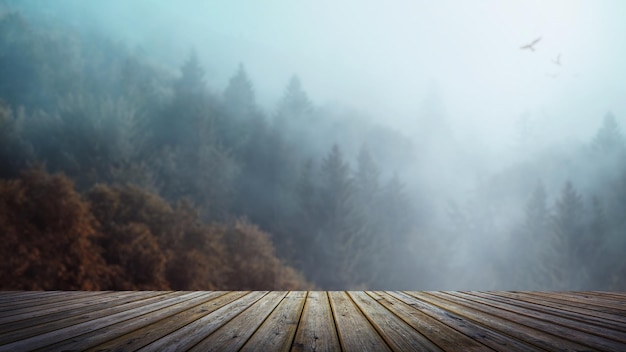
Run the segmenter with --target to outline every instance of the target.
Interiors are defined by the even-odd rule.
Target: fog
[[[17,12],[33,24],[57,26],[84,36],[103,36],[163,74],[163,82],[175,81],[193,51],[197,56],[209,94],[220,98],[241,64],[252,84],[257,110],[294,150],[289,158],[294,167],[277,170],[270,163],[256,168],[242,156],[234,158],[230,174],[215,176],[218,181],[240,172],[244,175],[233,194],[247,194],[250,199],[271,199],[272,212],[240,195],[229,201],[228,216],[245,216],[271,234],[279,258],[302,272],[307,280],[323,288],[356,288],[465,289],[625,289],[626,225],[622,219],[626,206],[626,178],[622,135],[619,130],[626,124],[626,40],[626,3],[619,1],[451,1],[245,1],[101,1],[2,1],[0,8],[5,13]],[[372,243],[403,242],[394,246],[405,247],[396,258],[379,258],[397,281],[367,279],[352,281],[313,269],[314,262],[325,259],[297,249],[309,242],[290,236],[295,220],[296,193],[267,187],[253,171],[258,169],[294,186],[307,159],[313,161],[313,170],[323,169],[337,143],[350,169],[357,173],[359,156],[366,144],[380,170],[381,184],[392,184],[397,176],[410,206],[404,207],[410,224],[403,227],[403,217],[390,218]],[[281,124],[281,104],[292,76],[296,74],[313,110],[302,115],[315,122],[292,118]],[[343,253],[358,259],[341,267],[359,266],[364,278],[370,264],[361,253],[379,252],[375,246],[366,250],[342,249]],[[203,197],[192,198],[208,220],[221,222],[219,200],[203,208]],[[172,202],[182,196],[161,183],[146,186]],[[220,188],[205,189],[207,199],[226,199]],[[15,110],[21,105],[1,96]],[[158,101],[169,100],[168,87]],[[194,176],[202,173],[185,163]],[[359,239],[344,245],[359,246]],[[329,230],[320,224],[319,234]]]

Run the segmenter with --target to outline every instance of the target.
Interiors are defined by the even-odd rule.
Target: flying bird
[[[539,37],[530,43],[526,45],[520,47],[521,50],[530,50],[534,52],[535,50],[534,45],[536,45],[542,38],[543,37]]]
[[[562,64],[560,60],[561,58],[561,53],[559,53],[556,59],[557,60],[552,60],[553,63],[559,66],[563,65]]]

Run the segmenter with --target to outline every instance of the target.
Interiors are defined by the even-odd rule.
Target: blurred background
[[[370,1],[152,1],[0,0],[0,209],[0,289],[210,289],[605,290],[626,290],[626,156],[622,127],[626,114],[626,40],[626,3],[617,0],[589,1]]]

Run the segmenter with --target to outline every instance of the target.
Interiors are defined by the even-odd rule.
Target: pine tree
[[[398,287],[402,286],[400,273],[392,271],[395,268],[401,268],[405,262],[404,258],[409,254],[408,241],[407,237],[411,232],[415,224],[414,221],[416,214],[412,203],[406,192],[405,185],[401,180],[398,174],[394,173],[382,190],[382,196],[378,211],[381,221],[380,248],[385,254],[383,259],[377,264],[386,268],[387,273],[383,282],[382,287],[387,287],[391,286]]]
[[[363,144],[357,157],[357,166],[354,178],[355,207],[358,217],[363,223],[363,228],[359,236],[359,250],[365,254],[360,256],[359,269],[359,278],[361,282],[369,287],[377,286],[382,287],[383,276],[389,273],[388,268],[384,263],[390,263],[392,253],[384,226],[387,220],[383,218],[385,212],[383,194],[384,189],[380,186],[380,171],[367,145]]]
[[[551,250],[551,276],[554,285],[553,289],[569,290],[578,289],[585,283],[588,278],[588,274],[587,269],[584,264],[585,246],[584,240],[585,230],[583,221],[584,215],[582,198],[576,191],[570,181],[567,181],[555,206],[555,210],[552,220],[552,235],[551,240],[547,244]]]
[[[278,106],[278,116],[285,118],[296,118],[312,111],[312,104],[305,91],[303,89],[299,77],[294,75],[290,80],[285,90],[283,97]]]
[[[148,145],[163,147],[168,146],[176,147],[181,146],[195,148],[199,143],[209,140],[211,144],[216,142],[216,132],[217,114],[215,100],[208,91],[204,81],[204,71],[200,64],[195,51],[192,51],[189,57],[181,69],[181,75],[173,84],[173,96],[171,102],[152,121],[148,127],[152,136]]]
[[[22,138],[21,134],[23,129],[24,119],[23,111],[15,117],[12,110],[0,100],[0,165],[3,165],[0,169],[0,178],[6,178],[17,177],[22,169],[26,167],[33,157],[31,148]]]
[[[276,113],[274,117],[274,124],[287,139],[291,143],[298,143],[309,132],[307,127],[310,125],[310,117],[313,112],[313,106],[308,96],[302,87],[300,80],[297,76],[293,76],[289,82],[286,88],[283,96],[279,102]]]
[[[363,144],[357,158],[357,168],[355,176],[355,185],[363,201],[370,205],[376,202],[377,198],[380,194],[380,171],[373,157],[367,144]]]
[[[243,64],[240,64],[237,73],[230,80],[228,85],[223,94],[223,102],[224,116],[220,123],[220,137],[226,146],[240,153],[254,132],[252,129],[255,119],[264,119],[256,104],[253,86],[245,70]]]
[[[224,91],[223,96],[225,107],[230,114],[239,117],[243,117],[253,113],[257,110],[255,99],[255,95],[252,83],[245,69],[244,65],[240,63],[237,71],[235,75],[231,77],[228,85]]]
[[[195,50],[192,50],[187,60],[181,68],[181,77],[174,82],[174,92],[177,97],[185,99],[186,98],[191,98],[206,92],[206,87],[204,79],[205,72],[201,66]]]
[[[312,159],[308,159],[301,168],[294,188],[295,206],[296,210],[292,216],[289,225],[290,232],[292,236],[290,246],[293,250],[292,255],[288,260],[302,270],[310,271],[317,263],[315,251],[310,250],[313,248],[316,229],[319,225],[316,221],[314,212],[316,207],[318,189],[313,179],[314,173],[314,164]]]
[[[595,194],[592,198],[592,209],[590,222],[588,232],[585,238],[585,242],[581,244],[584,251],[584,255],[583,259],[589,268],[591,281],[589,284],[595,287],[601,287],[605,289],[610,289],[610,273],[612,270],[613,263],[605,261],[605,258],[611,258],[607,247],[608,243],[608,237],[610,229],[604,209],[603,203]]]
[[[619,126],[613,113],[608,112],[604,118],[602,127],[598,130],[594,139],[593,140],[592,145],[595,150],[604,153],[610,153],[623,152],[624,146],[624,139]]]
[[[319,224],[315,238],[314,248],[318,256],[318,261],[325,264],[319,266],[314,274],[316,282],[326,289],[354,288],[361,284],[357,275],[357,265],[364,254],[359,237],[362,233],[364,225],[355,208],[354,201],[354,182],[350,175],[349,165],[345,162],[339,146],[335,144],[328,155],[322,162],[320,173],[320,183],[318,203],[316,207],[316,219]]]
[[[525,211],[525,219],[514,243],[514,254],[519,257],[512,258],[515,276],[515,283],[526,289],[548,289],[552,284],[550,274],[551,267],[550,265],[551,247],[545,245],[550,242],[550,224],[551,216],[547,204],[547,195],[543,183],[539,181],[526,204]],[[504,280],[510,281],[510,276]]]

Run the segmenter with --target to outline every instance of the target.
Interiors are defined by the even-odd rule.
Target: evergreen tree
[[[212,143],[216,143],[216,128],[217,112],[215,108],[215,100],[210,94],[204,82],[204,71],[199,62],[196,54],[193,50],[181,70],[181,75],[173,84],[173,96],[171,101],[162,112],[155,117],[148,127],[152,136],[149,145],[154,146],[170,146],[175,147],[179,146],[195,148],[201,142],[208,141]]]
[[[357,168],[355,176],[355,185],[362,201],[363,201],[369,206],[374,204],[379,199],[377,199],[380,195],[380,171],[373,157],[367,144],[362,144],[357,160]]]
[[[367,145],[363,143],[357,158],[357,166],[354,178],[354,203],[358,216],[363,222],[363,229],[359,236],[360,249],[364,254],[358,264],[359,274],[368,273],[359,277],[362,283],[370,287],[380,285],[383,275],[388,275],[388,267],[383,264],[392,261],[391,257],[390,244],[387,240],[384,226],[386,222],[384,218],[385,211],[384,207],[383,190],[380,184],[380,171]]]
[[[611,153],[622,152],[624,148],[624,139],[620,130],[620,128],[613,113],[608,112],[604,118],[602,127],[598,130],[594,139],[593,140],[592,145],[595,150],[605,153]]]
[[[250,121],[251,135],[242,149],[241,156],[243,170],[237,182],[238,196],[238,209],[264,230],[270,232],[275,236],[281,237],[284,233],[285,220],[294,209],[292,191],[296,178],[296,173],[294,159],[289,145],[285,143],[282,134],[274,128],[268,125],[263,118],[258,117]],[[279,252],[283,249],[279,247]]]
[[[543,183],[539,181],[526,204],[525,211],[525,219],[515,241],[515,248],[514,253],[520,257],[513,258],[514,271],[516,275],[516,283],[525,289],[530,289],[545,290],[551,286],[550,269],[550,257],[553,253],[550,251],[551,247],[546,245],[550,240],[551,236],[550,231],[550,212],[547,205],[547,195]],[[510,280],[510,277],[504,280]]]
[[[378,210],[381,220],[380,231],[380,249],[375,249],[385,253],[384,258],[376,265],[380,265],[387,270],[387,274],[383,273],[382,287],[402,287],[401,272],[392,269],[404,267],[405,259],[409,254],[408,237],[414,226],[414,220],[416,216],[414,207],[406,192],[404,183],[400,179],[397,173],[394,173],[382,190],[382,199]]]
[[[230,80],[228,85],[223,94],[224,113],[225,115],[222,121],[220,121],[220,137],[226,146],[236,151],[240,152],[247,142],[253,133],[252,128],[254,123],[253,119],[262,119],[264,118],[256,105],[253,86],[245,70],[244,66],[240,63],[237,73]]]
[[[243,64],[240,63],[236,73],[229,81],[228,85],[224,91],[223,96],[225,108],[230,114],[236,117],[243,117],[255,113],[257,109],[255,99],[255,95],[252,83],[250,80]]]
[[[6,178],[17,177],[22,169],[26,167],[33,157],[32,152],[27,143],[23,141],[21,135],[24,121],[23,110],[15,117],[12,110],[0,100],[0,165],[3,165],[0,169],[0,178]]]
[[[283,97],[278,106],[278,117],[283,118],[298,118],[298,117],[311,112],[312,108],[312,104],[305,91],[303,89],[299,77],[294,75],[290,80],[285,90]]]
[[[584,247],[584,259],[589,268],[591,276],[589,285],[606,289],[610,289],[611,281],[610,277],[615,268],[615,262],[605,259],[613,257],[608,247],[609,243],[608,238],[610,230],[608,220],[605,213],[603,203],[595,194],[592,198],[592,209],[589,227],[585,243],[580,244]]]
[[[192,50],[187,60],[181,68],[181,77],[174,82],[174,90],[176,97],[183,99],[191,99],[196,98],[207,91],[204,79],[205,72],[201,66],[195,50]]]
[[[287,225],[288,232],[290,236],[284,240],[288,240],[287,260],[302,271],[309,271],[314,268],[317,262],[315,252],[311,250],[313,248],[316,231],[316,228],[320,225],[316,223],[315,212],[317,201],[318,191],[317,186],[314,181],[314,164],[312,159],[308,159],[303,164],[298,173],[297,179],[293,189],[295,209],[290,218]]]
[[[360,287],[364,284],[362,272],[358,265],[363,262],[363,257],[368,255],[366,244],[362,235],[365,227],[364,219],[355,207],[355,190],[348,163],[344,160],[343,155],[338,145],[334,145],[329,153],[322,162],[320,172],[318,200],[315,213],[318,226],[315,234],[314,247],[318,257],[318,261],[325,264],[317,267],[314,273],[315,281],[326,289],[355,288]]]
[[[552,289],[569,290],[579,289],[585,283],[588,278],[588,272],[585,264],[585,226],[583,221],[584,217],[582,198],[576,191],[570,181],[567,181],[555,206],[555,210],[552,220],[552,235],[551,240],[548,245],[552,252],[550,257],[551,267],[551,278],[554,285]]]
[[[286,87],[283,97],[279,102],[274,120],[274,124],[286,138],[289,143],[301,143],[303,138],[305,138],[309,132],[307,127],[311,124],[310,118],[313,112],[313,106],[306,93],[303,89],[300,81],[297,76],[293,76]]]
[[[216,101],[205,85],[204,80],[204,71],[200,65],[196,55],[193,51],[181,69],[182,76],[173,83],[173,99],[149,126],[153,136],[146,145],[152,146],[153,153],[149,159],[161,194],[169,200],[188,198],[201,208],[203,218],[214,220],[223,218],[230,210],[234,194],[234,183],[241,168],[229,149],[225,147],[218,134],[217,127],[219,112]]]

